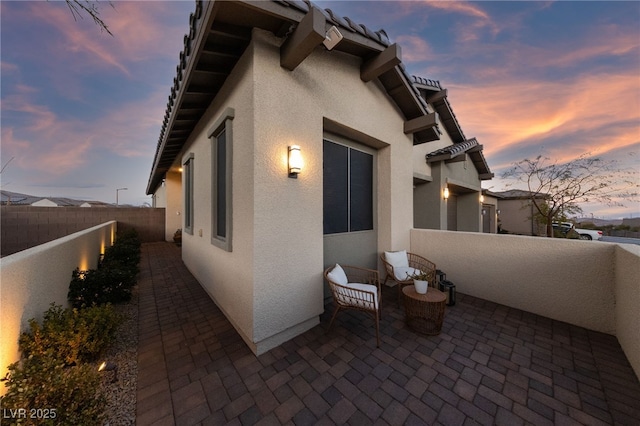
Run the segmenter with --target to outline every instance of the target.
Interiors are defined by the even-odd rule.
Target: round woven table
[[[408,327],[417,332],[428,335],[438,335],[441,331],[444,317],[446,300],[446,294],[430,286],[425,294],[421,294],[417,293],[413,284],[402,288],[405,309],[406,323]]]

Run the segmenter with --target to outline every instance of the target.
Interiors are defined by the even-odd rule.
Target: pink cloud
[[[462,42],[468,42],[478,40],[482,31],[487,30],[494,36],[500,32],[500,27],[491,17],[488,13],[483,10],[478,4],[464,1],[434,1],[428,0],[423,3],[430,7],[436,9],[446,12],[459,14],[467,16],[473,19],[472,23],[464,22],[458,25],[455,32],[458,39]]]
[[[51,40],[57,45],[50,51],[60,52],[67,56],[72,56],[82,55],[93,65],[113,67],[126,75],[130,75],[128,69],[118,56],[108,48],[108,34],[104,33],[97,36],[93,33],[87,31],[96,29],[88,26],[83,21],[75,22],[68,9],[61,3],[58,8],[48,3],[35,2],[31,6],[30,11],[33,17],[40,21],[52,26],[62,35],[62,39]]]
[[[21,126],[3,126],[2,131],[3,156],[15,156],[17,164],[24,169],[41,172],[53,176],[65,175],[86,164],[102,150],[108,150],[122,157],[139,157],[152,156],[162,115],[163,105],[159,94],[153,95],[146,99],[125,104],[98,120],[89,123],[76,119],[63,119],[48,107],[32,102],[28,90],[24,93],[13,94],[3,99],[2,106],[3,113],[10,113],[20,116]]]
[[[2,61],[1,63],[0,61],[0,70],[3,74],[12,73],[13,73],[19,70],[19,67],[15,64],[10,63]]]
[[[431,58],[433,54],[429,45],[423,38],[417,36],[407,35],[401,35],[396,38],[396,40],[400,45],[402,49],[402,61],[408,63],[425,61]]]
[[[151,58],[163,57],[177,58],[182,45],[182,35],[189,30],[187,17],[181,24],[172,23],[162,26],[163,21],[171,22],[169,17],[176,12],[175,3],[167,2],[155,2],[151,8],[148,2],[113,2],[114,7],[100,8],[100,15],[114,36],[101,31],[87,15],[75,22],[70,12],[63,2],[32,2],[29,12],[32,25],[51,25],[61,37],[43,41],[56,44],[46,50],[62,55],[61,61],[73,58],[79,69],[115,69],[127,76],[131,76],[131,64]],[[195,8],[189,1],[189,9]],[[82,62],[75,59],[82,58]]]
[[[455,111],[467,134],[479,137],[484,144],[486,155],[496,154],[515,145],[539,145],[544,138],[569,137],[573,134],[593,134],[591,138],[582,138],[578,144],[584,148],[582,152],[560,149],[557,153],[560,160],[568,160],[585,152],[593,151],[606,152],[637,143],[640,139],[637,127],[620,125],[612,127],[612,123],[640,122],[640,106],[636,91],[630,89],[639,85],[636,73],[601,74],[579,76],[574,79],[561,81],[545,81],[529,79],[513,79],[509,81],[498,81],[482,85],[452,85],[450,95]],[[602,89],[606,81],[606,90]],[[601,138],[606,133],[606,140]]]

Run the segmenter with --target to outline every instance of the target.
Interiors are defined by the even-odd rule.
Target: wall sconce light
[[[117,372],[118,368],[116,364],[111,362],[105,361],[103,362],[102,362],[98,369],[99,372],[108,371],[113,371],[113,377],[111,382],[113,383],[117,381],[118,380],[117,376]]]
[[[288,168],[289,172],[288,176],[291,178],[297,178],[298,174],[301,172],[303,165],[300,146],[296,145],[288,146]]]
[[[485,197],[484,199],[484,195],[480,195],[479,199],[480,203],[484,203]]]
[[[448,187],[445,187],[443,191],[443,197],[446,201],[448,199],[450,194],[449,191]]]

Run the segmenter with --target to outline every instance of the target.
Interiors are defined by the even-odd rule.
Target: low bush
[[[85,361],[93,361],[114,341],[117,330],[122,321],[122,317],[109,305],[91,307],[84,309],[64,309],[58,305],[52,304],[50,309],[45,312],[42,324],[34,319],[29,320],[29,330],[21,334],[19,341],[19,347],[24,357],[49,358],[56,358],[67,367]]]
[[[0,400],[3,411],[2,425],[102,425],[105,417],[106,400],[99,389],[100,377],[95,366],[88,364],[70,367],[52,357],[31,356],[9,366],[9,378],[5,381],[6,393]]]
[[[129,301],[131,297],[132,288],[135,283],[137,272],[130,269],[120,268],[109,266],[95,270],[81,271],[77,269],[73,271],[68,293],[68,299],[74,308],[79,309],[96,305],[101,305],[109,303],[115,304]]]
[[[72,279],[69,286],[68,299],[75,308],[79,308],[110,303],[120,303],[130,301],[132,289],[136,282],[139,271],[138,264],[141,257],[140,242],[137,233],[133,228],[118,235],[114,245],[108,248],[98,269],[83,271],[76,269],[72,274]]]

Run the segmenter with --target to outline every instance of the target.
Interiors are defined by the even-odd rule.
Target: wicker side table
[[[441,331],[444,317],[446,300],[446,294],[430,286],[426,294],[420,294],[416,292],[413,284],[402,288],[404,302],[406,323],[408,327],[417,332],[428,335],[438,335]]]

